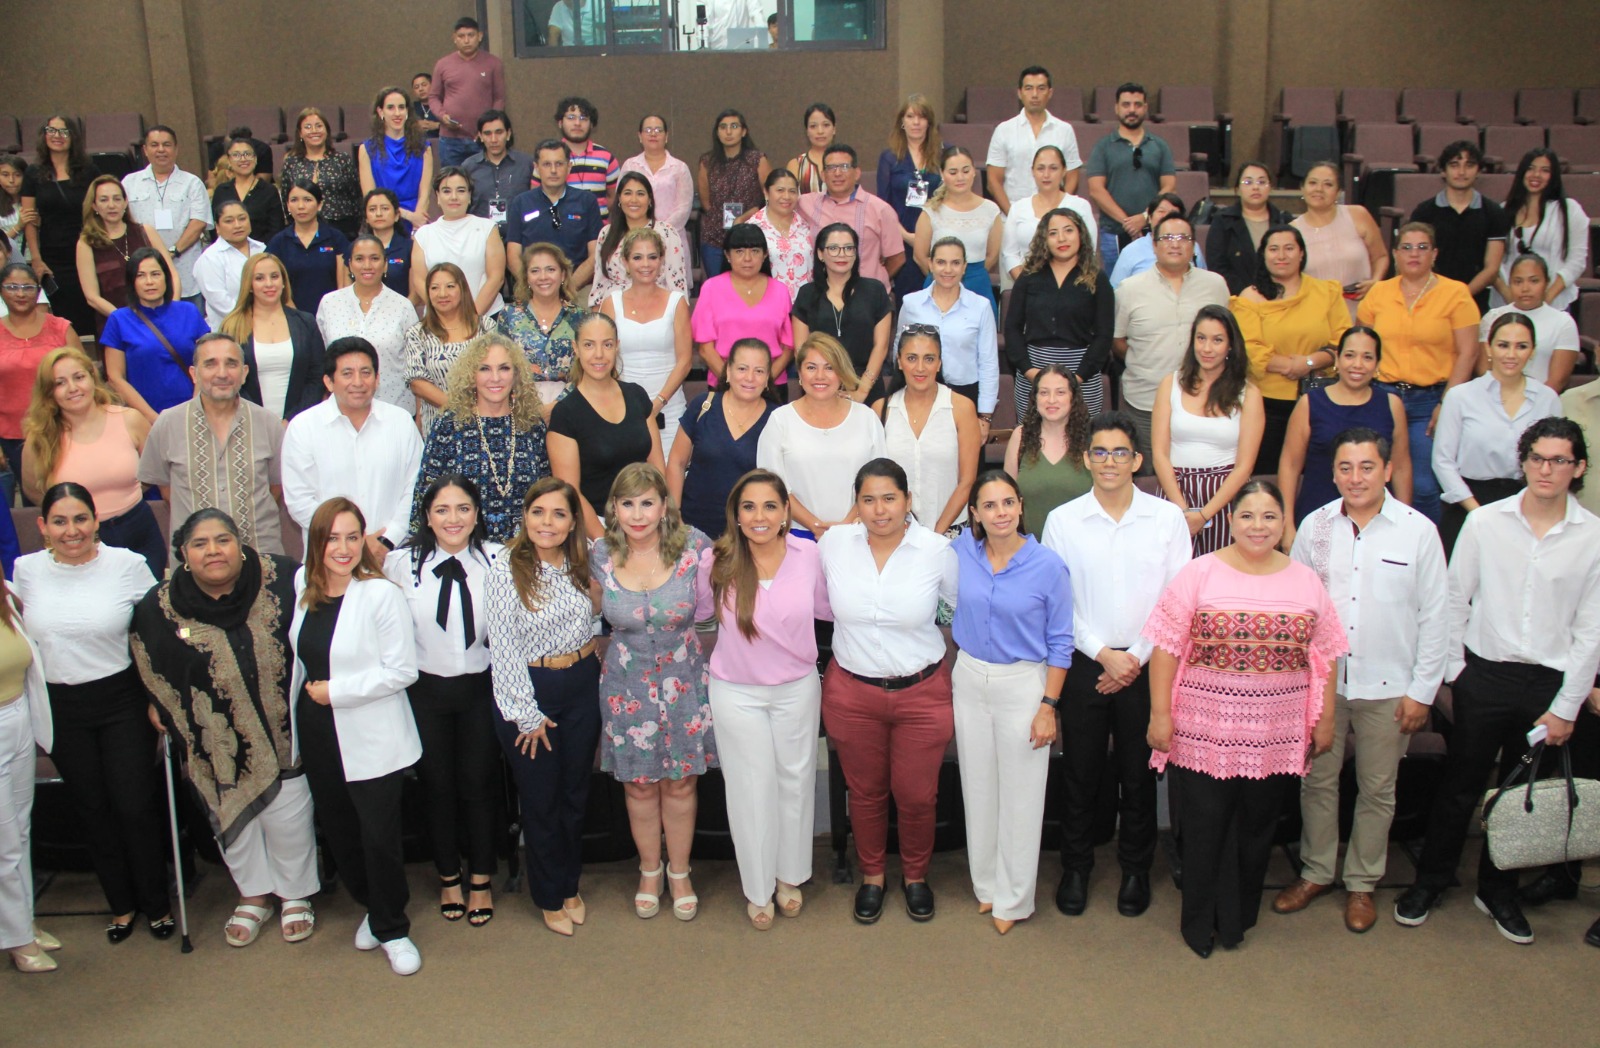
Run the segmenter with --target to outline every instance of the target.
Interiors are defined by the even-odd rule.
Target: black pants
[[[144,557],[153,576],[159,580],[164,576],[168,560],[168,550],[159,525],[148,502],[142,500],[129,510],[112,518],[99,520],[99,538],[107,545],[128,549]]]
[[[1108,739],[1113,742],[1120,791],[1119,812],[1118,859],[1124,873],[1145,874],[1151,868],[1157,840],[1157,795],[1155,773],[1149,768],[1150,750],[1146,738],[1150,714],[1148,667],[1144,667],[1132,685],[1106,696],[1094,690],[1101,667],[1081,653],[1074,654],[1074,666],[1068,674],[1061,709],[1065,789],[1062,831],[1062,861],[1065,869],[1088,873],[1094,865],[1093,830],[1097,797],[1105,769]]]
[[[1444,778],[1435,798],[1418,867],[1417,884],[1440,892],[1450,885],[1461,856],[1471,816],[1488,785],[1498,752],[1500,781],[1516,767],[1527,750],[1526,734],[1547,709],[1564,681],[1561,671],[1527,664],[1493,662],[1466,651],[1467,666],[1453,686],[1454,724]],[[1484,899],[1516,889],[1518,872],[1500,870],[1493,863],[1486,845],[1480,855],[1477,892]]]
[[[1293,399],[1284,400],[1263,397],[1264,429],[1253,472],[1258,475],[1277,475],[1278,469],[1289,420],[1296,403]]]
[[[410,925],[405,909],[410,896],[403,861],[401,814],[403,772],[397,771],[372,779],[347,781],[332,708],[314,702],[302,691],[297,704],[297,723],[301,753],[319,824],[344,882],[352,897],[368,912],[369,929],[375,938],[385,942],[408,936]]]
[[[138,911],[153,919],[170,914],[165,858],[169,837],[162,810],[160,760],[155,732],[147,717],[148,699],[132,666],[113,676],[79,685],[50,683],[48,687],[54,730],[54,745],[51,756],[64,781],[83,824],[90,857],[112,913],[119,915]]]
[[[493,829],[495,784],[500,761],[492,722],[495,718],[490,671],[479,673],[447,678],[423,672],[407,692],[422,745],[422,757],[418,766],[427,801],[427,822],[436,868],[441,877],[452,877],[461,871],[462,843],[466,845],[469,874],[492,877],[497,867]]]
[[[1510,497],[1520,492],[1525,486],[1525,482],[1520,479],[1493,478],[1484,480],[1466,479],[1466,484],[1476,500],[1483,505]],[[1467,518],[1468,514],[1458,503],[1442,502],[1439,529],[1446,556],[1450,557]]]
[[[1257,921],[1275,828],[1282,812],[1299,785],[1298,777],[1278,774],[1261,779],[1239,778],[1221,779],[1168,764],[1169,785],[1183,796],[1177,817],[1183,872],[1181,930],[1186,943],[1201,950],[1215,941],[1225,947],[1236,947]]]
[[[517,783],[525,842],[529,890],[535,904],[545,911],[560,911],[564,900],[578,895],[582,861],[582,835],[590,782],[601,730],[598,691],[600,663],[593,654],[566,669],[528,669],[541,710],[556,724],[546,732],[552,748],[547,752],[541,744],[530,758],[515,747],[518,727],[496,714],[495,727]]]

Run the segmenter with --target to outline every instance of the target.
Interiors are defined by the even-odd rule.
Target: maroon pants
[[[889,796],[893,795],[897,811],[902,874],[906,881],[924,881],[933,849],[938,778],[943,758],[954,732],[949,669],[943,665],[933,676],[903,691],[888,691],[860,682],[830,662],[822,683],[822,713],[828,736],[833,740],[850,794],[850,819],[863,876],[884,874],[887,845]]]

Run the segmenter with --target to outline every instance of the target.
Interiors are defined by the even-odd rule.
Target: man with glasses
[[[1030,66],[1019,74],[1017,95],[1023,109],[1016,116],[997,125],[992,135],[986,161],[986,185],[990,196],[1004,214],[1010,211],[1012,202],[1032,195],[1036,191],[1031,168],[1038,149],[1047,145],[1057,146],[1063,154],[1066,169],[1064,184],[1067,194],[1076,194],[1082,164],[1075,133],[1070,124],[1047,111],[1054,91],[1050,73],[1043,66]]]
[[[560,247],[575,270],[587,259],[590,244],[599,237],[602,224],[599,206],[595,194],[569,186],[570,153],[567,145],[558,139],[546,139],[537,145],[534,157],[538,184],[513,198],[506,218],[505,231],[508,273],[520,278],[523,272],[522,251],[525,246],[541,242],[553,243]]]
[[[602,219],[608,215],[611,194],[620,176],[620,166],[611,150],[593,141],[592,132],[598,126],[599,112],[592,102],[580,95],[561,99],[555,111],[555,121],[560,135],[569,150],[570,164],[568,183],[571,187],[594,194]]]
[[[1449,566],[1450,640],[1446,677],[1453,680],[1453,729],[1445,775],[1435,799],[1414,885],[1398,897],[1394,919],[1404,926],[1422,925],[1454,877],[1472,815],[1497,760],[1502,778],[1518,765],[1529,748],[1529,729],[1543,729],[1550,747],[1566,745],[1585,702],[1595,705],[1594,681],[1600,658],[1600,520],[1571,497],[1581,487],[1588,460],[1582,428],[1570,420],[1553,416],[1536,421],[1521,436],[1517,447],[1528,487],[1522,493],[1482,507],[1468,515]],[[1496,868],[1486,845],[1480,854],[1474,906],[1493,920],[1501,935],[1519,945],[1533,942],[1533,933],[1516,898],[1518,872]],[[1599,921],[1588,939],[1600,946]]]
[[[533,157],[510,148],[513,141],[511,123],[505,111],[491,109],[483,113],[477,120],[478,139],[484,151],[468,159],[463,166],[472,184],[471,214],[504,223],[511,200],[533,186]]]
[[[1063,877],[1056,894],[1056,906],[1069,917],[1083,914],[1094,857],[1093,828],[1109,738],[1113,743],[1120,792],[1118,854],[1122,875],[1117,906],[1123,916],[1138,917],[1150,904],[1149,874],[1157,840],[1156,781],[1146,737],[1150,715],[1148,664],[1153,646],[1140,633],[1165,588],[1190,559],[1192,546],[1184,515],[1176,505],[1139,490],[1132,480],[1141,463],[1134,421],[1123,412],[1107,412],[1093,419],[1084,463],[1092,477],[1092,490],[1050,512],[1040,541],[1067,562],[1073,593],[1073,636],[1078,652],[1061,698],[1060,713],[1064,755],[1062,835]]]
[[[1111,270],[1121,249],[1146,229],[1146,208],[1158,194],[1176,190],[1176,168],[1170,149],[1163,139],[1146,133],[1143,126],[1148,115],[1147,94],[1142,84],[1124,83],[1116,89],[1117,130],[1096,143],[1086,169],[1089,197],[1100,210],[1100,249],[1103,269]]]
[[[1153,199],[1146,211],[1148,235],[1142,235],[1131,241],[1115,255],[1115,262],[1109,271],[1109,280],[1114,291],[1130,277],[1146,271],[1155,265],[1155,241],[1152,230],[1170,215],[1185,215],[1187,210],[1183,201],[1175,192],[1163,192]],[[1205,253],[1197,241],[1194,245],[1194,264],[1201,269],[1207,269]]]
[[[200,308],[201,302],[194,276],[194,264],[201,254],[203,235],[212,222],[210,197],[201,178],[176,168],[178,148],[175,132],[165,125],[154,125],[146,132],[143,151],[149,166],[124,176],[122,181],[132,221],[154,227],[160,235],[174,261],[176,279],[186,300]]]
[[[483,35],[477,20],[464,16],[455,22],[453,30],[454,52],[439,59],[434,66],[426,104],[440,124],[439,167],[460,166],[475,150],[474,128],[479,115],[490,109],[505,110],[506,90],[503,64],[499,58],[481,49]]]
[[[1475,186],[1482,164],[1482,152],[1475,142],[1459,140],[1444,147],[1437,162],[1445,187],[1435,196],[1417,203],[1408,221],[1427,223],[1435,230],[1438,259],[1434,268],[1440,275],[1466,283],[1481,313],[1489,309],[1489,289],[1500,270],[1510,232],[1510,219],[1499,204],[1484,197]]]
[[[879,280],[887,288],[893,288],[893,277],[905,262],[905,246],[897,214],[887,202],[859,187],[860,174],[857,153],[852,146],[836,144],[827,149],[824,156],[824,191],[802,194],[799,208],[813,229],[820,230],[832,223],[841,222],[853,227],[858,237],[859,275]]]
[[[1180,214],[1169,214],[1154,227],[1155,267],[1128,279],[1117,289],[1113,349],[1126,366],[1120,382],[1123,407],[1138,425],[1138,448],[1145,461],[1140,472],[1150,472],[1151,418],[1156,390],[1163,378],[1177,371],[1187,351],[1195,316],[1203,305],[1229,306],[1229,295],[1225,278],[1194,266],[1194,238],[1191,223]]]

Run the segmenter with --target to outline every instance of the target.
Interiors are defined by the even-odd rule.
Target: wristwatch
[[[1041,699],[1041,703],[1048,706],[1053,709],[1059,709],[1060,699],[1047,696],[1043,696]]]

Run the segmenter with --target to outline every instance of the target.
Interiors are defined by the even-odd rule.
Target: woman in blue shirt
[[[107,382],[125,403],[153,423],[160,412],[194,397],[194,385],[187,372],[193,361],[195,341],[210,330],[200,309],[187,301],[173,299],[171,273],[160,251],[146,247],[133,252],[127,264],[127,283],[131,291],[131,305],[115,310],[107,320],[101,339]]]
[[[990,912],[1000,935],[1033,914],[1050,747],[1057,734],[1056,710],[1073,652],[1071,587],[1064,561],[1021,531],[1023,500],[1015,480],[1001,470],[990,470],[979,477],[968,499],[969,528],[953,544],[959,564],[959,598],[951,629],[959,651],[952,677],[954,717],[965,811],[970,873],[981,912]]]
[[[911,95],[898,111],[887,149],[879,156],[875,192],[893,207],[900,221],[908,262],[917,221],[923,211],[923,205],[943,181],[938,162],[942,148],[934,110],[922,95]],[[924,286],[924,275],[918,267],[906,264],[895,276],[892,289],[898,301]]]
[[[273,236],[266,245],[266,252],[280,259],[289,276],[292,295],[296,307],[314,316],[324,296],[351,283],[346,263],[351,248],[349,240],[336,228],[320,218],[324,193],[319,184],[305,180],[295,180],[288,189],[286,197],[291,224]]]
[[[386,87],[379,92],[374,103],[371,135],[358,147],[358,163],[360,183],[363,195],[376,188],[387,188],[394,191],[400,203],[400,217],[406,229],[427,223],[433,174],[433,157],[418,121],[410,108],[408,95],[398,87]]]

